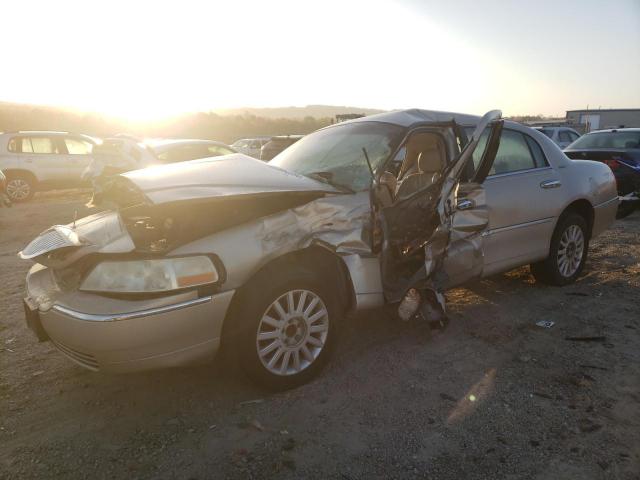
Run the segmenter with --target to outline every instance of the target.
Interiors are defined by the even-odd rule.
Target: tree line
[[[43,130],[66,131],[100,137],[105,137],[120,133],[128,133],[144,138],[189,138],[210,139],[230,143],[243,137],[297,134],[306,134],[333,123],[331,118],[317,118],[309,116],[301,119],[291,118],[267,118],[250,114],[234,115],[219,115],[213,112],[189,113],[153,122],[130,122],[94,113],[79,112],[61,108],[4,103],[0,103],[0,132],[24,130]]]

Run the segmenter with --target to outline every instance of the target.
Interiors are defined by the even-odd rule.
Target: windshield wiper
[[[355,191],[349,187],[344,185],[339,184],[333,181],[333,173],[326,171],[322,171],[318,172],[313,172],[306,175],[306,176],[332,186],[344,193],[355,193]]]

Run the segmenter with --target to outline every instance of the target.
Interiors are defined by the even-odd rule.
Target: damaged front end
[[[331,194],[335,193],[333,187],[280,170],[253,159],[235,157],[234,169],[242,168],[244,163],[262,171],[240,183],[236,180],[233,187],[226,185],[225,160],[189,162],[193,165],[182,165],[178,175],[171,175],[172,165],[117,176],[102,197],[102,205],[112,209],[83,218],[66,225],[57,225],[48,229],[30,243],[19,253],[20,257],[45,267],[52,280],[41,283],[47,287],[39,288],[37,294],[30,294],[29,303],[33,307],[45,312],[64,294],[78,289],[85,278],[100,262],[160,259],[188,249],[188,245],[202,239],[195,252],[187,251],[188,255],[203,253],[216,258],[218,249],[224,254],[228,248],[236,249],[239,240],[215,240],[217,233],[228,231],[238,231],[237,226],[253,229],[250,242],[260,247],[263,259],[292,247],[293,239],[298,243],[310,243],[314,241],[363,247],[356,238],[363,227],[357,220],[352,207],[347,207],[341,226],[331,227],[332,223],[341,223],[334,211],[346,209],[339,205],[331,205]],[[242,252],[224,256],[232,263]],[[225,266],[218,265],[221,280],[225,277]],[[340,241],[338,231],[351,229]],[[328,222],[322,223],[322,218],[333,218]]]

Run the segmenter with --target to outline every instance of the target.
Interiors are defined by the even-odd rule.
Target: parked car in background
[[[274,136],[262,147],[259,159],[263,161],[269,161],[302,138],[304,135],[288,135],[284,136]]]
[[[127,134],[121,134],[106,138],[94,148],[93,161],[84,174],[84,178],[94,178],[102,174],[105,168],[109,170],[107,174],[115,174],[165,163],[173,163],[237,153],[225,143],[210,140],[188,139],[155,139],[143,140]]]
[[[626,128],[596,131],[586,134],[567,147],[564,152],[569,158],[580,160],[592,160],[602,162],[608,165],[614,173],[616,179],[618,192],[621,197],[621,201],[618,216],[620,218],[628,215],[638,207],[640,194],[640,128]]]
[[[551,126],[547,127],[535,127],[535,129],[546,135],[548,137],[561,148],[565,148],[580,137],[579,133],[573,129],[566,127],[554,127]]]
[[[573,282],[584,268],[590,240],[612,224],[618,199],[612,170],[599,162],[572,162],[544,135],[520,124],[503,121],[498,110],[481,117],[420,109],[374,115],[312,132],[268,164],[240,154],[161,166],[119,175],[104,198],[117,206],[64,226],[53,226],[27,245],[19,255],[35,263],[27,274],[26,322],[42,342],[49,340],[68,358],[90,370],[123,372],[182,365],[212,358],[222,345],[259,382],[278,389],[294,387],[316,375],[330,355],[345,314],[385,305],[404,305],[409,294],[420,301],[402,315],[430,320],[444,315],[444,289],[530,263],[536,280],[561,286]]]
[[[256,137],[254,138],[247,138],[239,139],[230,146],[236,151],[255,158],[260,158],[261,149],[272,137]]]
[[[136,137],[125,134],[120,134],[113,137],[106,138],[94,149],[92,161],[83,173],[83,179],[91,182],[93,189],[93,195],[92,204],[97,202],[105,189],[115,175],[128,171],[141,169],[155,165],[181,162],[203,158],[215,157],[235,153],[232,148],[220,142],[208,140],[186,139],[159,139],[143,141]]]
[[[80,185],[82,181],[82,173],[90,163],[92,158],[92,151],[98,140],[86,135],[63,132],[39,131],[19,131],[0,134],[0,166],[7,178],[6,191],[8,197],[15,202],[22,202],[30,200],[35,192],[55,188],[66,188]]]
[[[164,139],[160,140],[147,140],[144,142],[151,150],[161,163],[172,163],[231,154],[236,152],[233,148],[221,142],[209,140],[169,139]]]

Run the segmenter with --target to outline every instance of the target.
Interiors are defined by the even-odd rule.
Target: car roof
[[[279,135],[271,137],[270,136],[270,140],[277,140],[296,139],[301,139],[304,135],[295,134],[293,135]]]
[[[611,129],[606,129],[593,131],[588,133],[588,134],[599,133],[603,133],[624,132],[640,132],[640,128],[615,128]]]
[[[81,138],[89,141],[94,144],[100,143],[101,139],[84,134],[80,133],[69,132],[59,131],[51,131],[29,130],[21,130],[15,131],[0,132],[0,135],[4,136],[23,135],[46,136],[66,136],[70,137]]]
[[[342,122],[341,125],[346,124],[364,122],[379,122],[393,124],[404,127],[410,127],[414,125],[426,123],[447,123],[453,120],[457,123],[463,125],[475,125],[480,120],[481,116],[442,111],[415,109],[403,110],[388,112],[372,115]]]
[[[55,131],[33,130],[18,130],[15,131],[0,132],[1,134],[10,135],[8,134],[17,135],[48,135],[52,136],[67,135],[80,136],[89,138],[93,138],[89,136],[84,134],[65,131]]]

